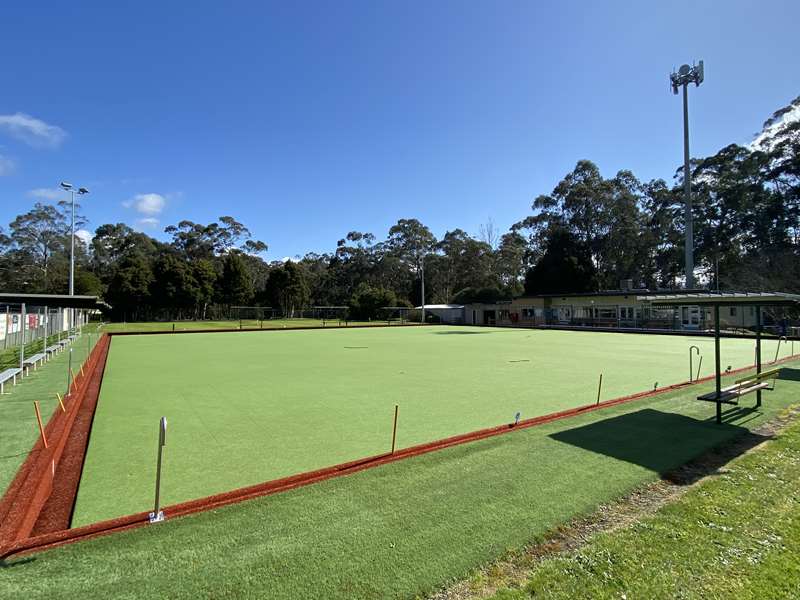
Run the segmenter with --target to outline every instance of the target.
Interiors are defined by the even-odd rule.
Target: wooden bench
[[[29,372],[31,366],[35,370],[38,364],[46,359],[46,353],[39,353],[31,356],[23,360],[23,366],[25,369],[26,376]]]
[[[777,368],[748,376],[735,381],[733,385],[720,389],[720,395],[719,399],[715,390],[697,397],[697,399],[706,401],[737,405],[739,397],[763,389],[770,390],[774,390],[774,381],[779,374],[781,369]],[[771,383],[766,381],[772,379]]]
[[[13,385],[16,385],[16,378],[21,372],[21,368],[10,368],[0,372],[0,394],[4,393],[4,387],[5,383],[9,380],[13,380]]]

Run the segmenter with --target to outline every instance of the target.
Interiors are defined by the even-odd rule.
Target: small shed
[[[426,314],[431,314],[436,316],[442,323],[451,324],[464,324],[464,305],[450,304],[427,304],[424,306]],[[422,310],[423,306],[418,306],[415,310]]]

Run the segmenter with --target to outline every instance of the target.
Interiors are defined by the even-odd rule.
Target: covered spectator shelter
[[[89,313],[110,307],[95,296],[76,296],[52,294],[0,293],[0,349],[11,347],[55,334],[60,331],[66,331],[78,328],[87,321]]]
[[[756,406],[760,406],[762,390],[769,387],[765,380],[770,378],[774,379],[778,370],[762,371],[761,346],[763,324],[762,308],[780,306],[786,307],[800,306],[800,295],[777,292],[723,292],[719,293],[670,294],[642,297],[638,299],[654,306],[705,306],[713,309],[713,329],[715,345],[715,391],[698,397],[698,399],[716,403],[716,423],[722,423],[722,404],[738,404],[739,397],[752,392],[756,393]],[[756,348],[756,374],[737,381],[735,385],[723,388],[721,384],[722,371],[720,355],[720,308],[724,306],[751,306],[755,308],[756,320],[755,332]]]

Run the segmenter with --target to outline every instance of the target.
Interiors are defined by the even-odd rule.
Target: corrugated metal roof
[[[696,305],[709,304],[734,305],[738,304],[759,305],[792,305],[800,302],[800,295],[782,292],[709,292],[705,293],[684,293],[637,296],[637,300],[659,305]]]
[[[463,309],[464,307],[463,305],[449,304],[425,304],[425,309]],[[416,309],[421,310],[423,306],[417,306]]]
[[[51,307],[97,309],[105,307],[111,308],[96,296],[49,294],[4,293],[0,293],[0,304],[18,304],[25,303],[31,306],[47,306]]]

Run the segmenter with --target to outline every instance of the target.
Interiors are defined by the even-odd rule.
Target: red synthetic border
[[[40,436],[37,440],[27,458],[21,466],[11,484],[0,501],[0,544],[5,544],[28,538],[32,535],[43,509],[54,490],[61,492],[63,485],[61,480],[63,466],[71,463],[72,457],[65,456],[65,450],[71,453],[74,447],[69,444],[76,420],[82,412],[82,408],[94,387],[92,382],[99,381],[97,373],[101,374],[107,355],[110,338],[102,334],[85,361],[83,374],[79,371],[64,401],[66,411],[55,409],[45,428],[45,434],[48,444],[46,449]]]
[[[92,368],[88,373],[84,394],[72,426],[67,434],[65,446],[50,495],[40,512],[32,532],[32,536],[63,530],[69,528],[80,482],[91,430],[111,343],[110,336]]]
[[[363,470],[455,446],[559,420],[684,388],[715,379],[713,375],[698,380],[671,385],[614,399],[527,419],[515,424],[508,424],[479,430],[387,453],[270,481],[165,507],[164,512],[168,518],[180,517],[290,490],[338,477],[349,475]],[[141,512],[72,529],[65,529],[18,540],[0,549],[0,560],[13,555],[41,550],[134,528],[149,524],[149,513]],[[741,373],[753,369],[752,365],[729,371],[726,375]],[[797,359],[797,356],[791,356],[768,364],[780,364]]]

